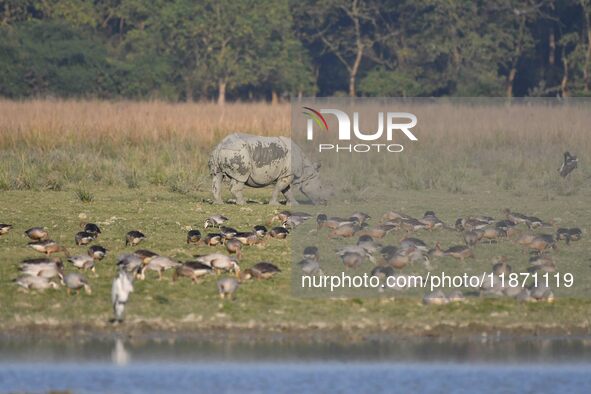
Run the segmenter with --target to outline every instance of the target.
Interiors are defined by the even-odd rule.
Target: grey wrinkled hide
[[[245,185],[252,187],[261,187],[276,184],[269,204],[278,204],[279,193],[284,194],[290,204],[298,204],[292,194],[292,186],[297,186],[310,198],[317,203],[319,199],[321,186],[317,170],[314,165],[303,153],[300,148],[287,137],[266,137],[236,133],[226,137],[213,149],[208,162],[210,173],[213,179],[212,188],[215,203],[223,203],[221,196],[221,188],[222,178],[230,179],[230,189],[236,198],[237,204],[245,204],[242,192]]]

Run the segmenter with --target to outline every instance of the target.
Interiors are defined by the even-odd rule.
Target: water
[[[379,393],[405,392],[422,393],[452,392],[485,394],[502,392],[535,393],[591,393],[591,342],[587,339],[524,340],[444,342],[429,340],[406,340],[399,343],[372,343],[360,345],[246,345],[206,344],[194,341],[148,342],[131,343],[120,340],[75,343],[33,342],[0,343],[0,392],[45,392],[56,390],[84,393],[301,393],[311,392],[354,393],[364,392]]]

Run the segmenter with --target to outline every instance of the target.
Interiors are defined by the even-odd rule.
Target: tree
[[[375,44],[376,19],[379,14],[378,3],[366,0],[332,0],[321,4],[316,4],[312,2],[302,2],[299,6],[294,8],[299,20],[303,22],[302,35],[309,45],[319,45],[323,48],[323,52],[332,54],[348,72],[348,94],[353,97],[357,95],[356,85],[359,71],[366,52]]]

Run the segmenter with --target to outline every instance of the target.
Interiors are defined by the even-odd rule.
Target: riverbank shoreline
[[[393,342],[408,339],[431,339],[445,341],[480,341],[490,339],[580,338],[591,338],[591,327],[586,324],[576,325],[544,324],[517,324],[506,326],[485,325],[480,323],[421,325],[406,324],[376,325],[304,324],[228,324],[224,325],[188,323],[158,320],[137,320],[115,325],[107,321],[78,323],[60,322],[50,322],[19,324],[17,323],[0,325],[0,342],[39,340],[57,341],[61,340],[76,341],[124,339],[142,341],[188,340],[212,343],[255,344],[275,343],[330,344],[354,344],[376,342]]]

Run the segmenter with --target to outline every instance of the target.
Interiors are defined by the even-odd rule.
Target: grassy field
[[[204,219],[214,212],[230,216],[230,225],[242,230],[267,221],[276,208],[258,204],[210,206],[209,181],[205,166],[211,144],[234,130],[268,135],[289,134],[289,105],[233,104],[224,109],[208,104],[128,103],[53,101],[27,102],[0,101],[0,221],[14,224],[14,230],[0,239],[0,329],[16,333],[29,326],[58,327],[58,332],[77,324],[110,330],[110,288],[117,254],[134,250],[124,246],[124,233],[137,228],[149,237],[140,247],[183,260],[215,248],[188,246],[184,241],[188,228],[202,228]],[[458,217],[479,214],[501,217],[500,210],[507,207],[567,226],[584,228],[584,240],[554,252],[560,271],[575,275],[576,292],[558,293],[554,304],[471,298],[466,303],[441,306],[422,306],[419,293],[411,297],[380,297],[343,299],[301,298],[292,294],[291,242],[273,239],[244,251],[243,269],[261,260],[273,261],[284,271],[273,280],[243,283],[234,302],[220,302],[215,286],[216,278],[211,276],[196,286],[185,280],[172,284],[169,272],[161,283],[151,274],[146,281],[138,281],[128,309],[128,331],[149,327],[166,330],[235,329],[261,328],[267,330],[312,329],[343,329],[363,335],[372,330],[394,335],[508,331],[529,332],[588,333],[591,315],[589,289],[591,240],[586,232],[591,221],[589,171],[583,161],[591,152],[586,111],[577,107],[562,111],[534,107],[528,127],[516,134],[501,119],[502,109],[470,114],[473,124],[488,119],[477,133],[467,127],[451,130],[435,129],[408,155],[395,158],[396,173],[387,176],[389,194],[362,187],[364,178],[347,180],[348,195],[336,206],[327,207],[327,213],[343,215],[361,208],[378,217],[388,208],[420,217],[429,208],[450,224]],[[74,235],[79,229],[82,216],[104,228],[98,243],[110,249],[109,257],[99,263],[97,279],[88,274],[94,294],[67,297],[65,290],[22,293],[12,284],[20,260],[37,254],[26,247],[25,229],[38,225],[47,226],[52,238],[68,247],[72,253],[81,253],[86,249],[74,246]],[[475,258],[462,265],[447,258],[435,260],[434,271],[478,273],[490,269],[492,257],[505,254],[518,272],[527,268],[527,257],[508,240],[495,245],[477,245]],[[566,181],[556,175],[563,150],[572,149],[582,158],[581,167]],[[418,232],[430,245],[439,240],[445,246],[462,243],[458,232]],[[329,250],[347,241],[323,241],[325,259],[336,262]],[[264,202],[269,198],[270,190],[247,190],[247,196]],[[384,177],[390,166],[374,164],[364,172]],[[395,245],[403,234],[393,232],[382,243]],[[315,236],[311,222],[294,231]],[[434,109],[430,116],[443,116],[446,110]],[[323,232],[316,239],[321,240],[327,235]],[[569,116],[574,122],[564,125]]]

